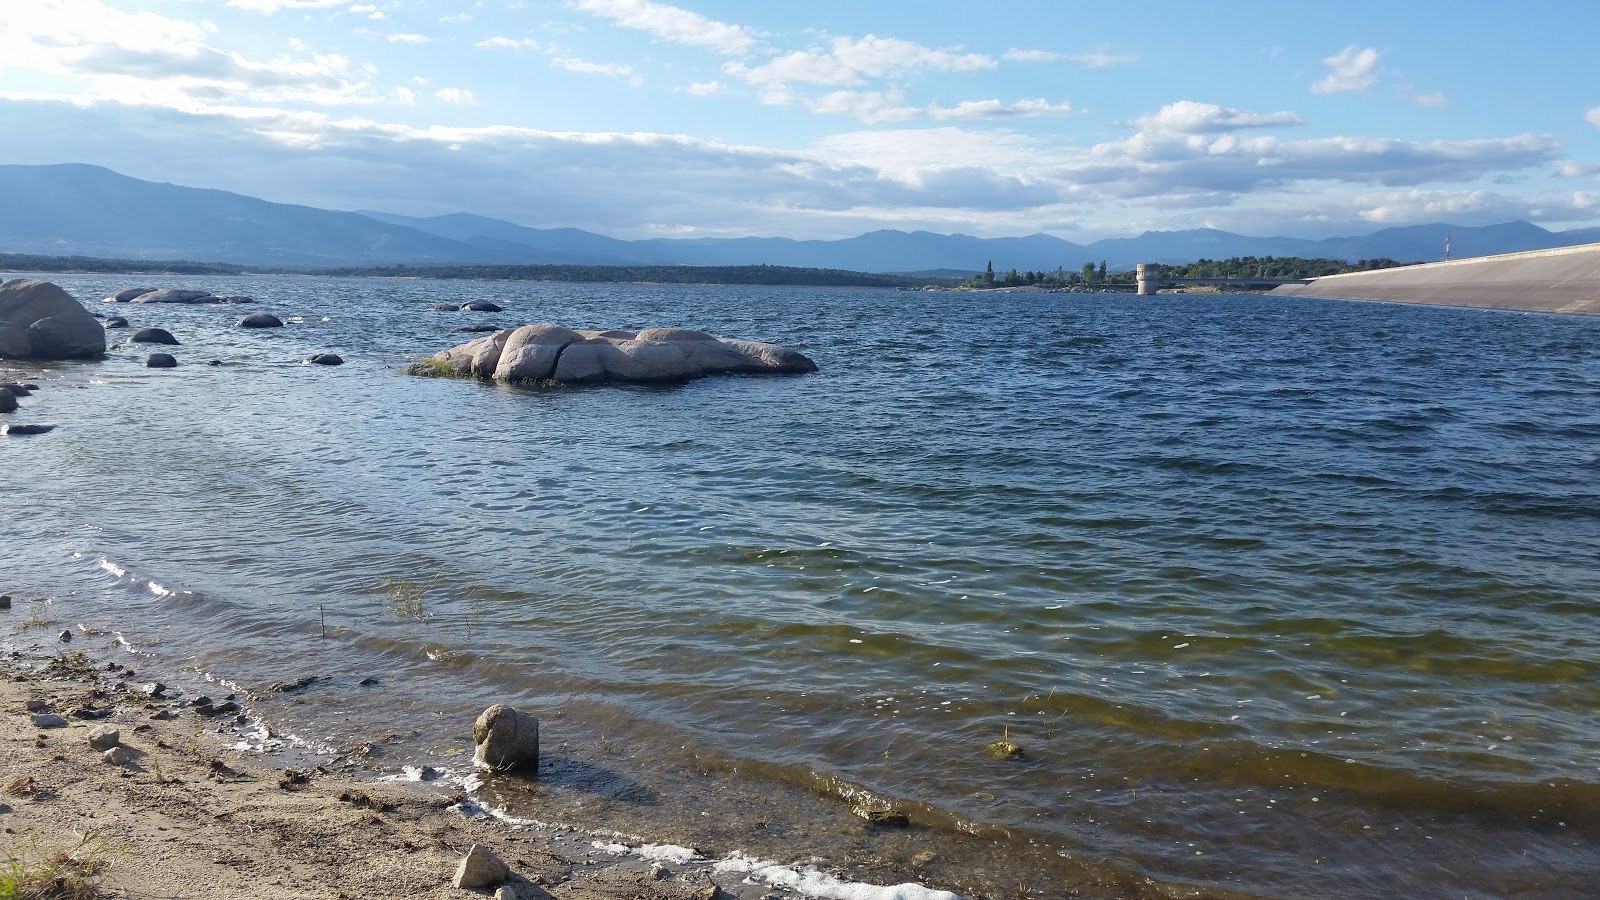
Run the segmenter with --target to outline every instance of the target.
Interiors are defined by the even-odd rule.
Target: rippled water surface
[[[484,797],[522,814],[787,859],[823,858],[873,881],[917,876],[972,896],[1240,893],[1270,896],[1589,897],[1600,874],[1600,325],[1596,319],[1267,297],[1046,295],[251,278],[162,282],[256,297],[254,308],[101,305],[128,278],[58,277],[87,306],[177,333],[179,369],[144,370],[143,349],[115,348],[105,362],[26,370],[44,388],[10,419],[58,423],[50,435],[0,440],[11,542],[0,590],[54,596],[49,614],[102,631],[74,645],[112,652],[112,633],[145,656],[144,671],[221,679],[255,694],[258,715],[319,745],[378,744],[374,764],[461,766],[476,710],[503,699],[542,715],[547,755],[541,782],[490,781]],[[399,375],[407,360],[467,339],[450,328],[480,321],[626,328],[678,325],[797,346],[821,365],[812,377],[707,379],[676,387],[530,390]],[[848,813],[863,797],[907,811],[911,829],[875,829]],[[232,328],[247,308],[302,318],[279,331]],[[433,312],[435,304],[482,298],[507,306],[500,315]],[[295,696],[264,693],[265,685],[313,673],[325,678]],[[984,747],[1004,737],[1025,749],[1021,760],[993,760]],[[345,355],[340,369],[298,364],[321,349]]]

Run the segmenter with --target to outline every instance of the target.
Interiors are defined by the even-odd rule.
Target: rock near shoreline
[[[410,369],[413,374],[470,377],[512,383],[540,383],[549,381],[566,384],[675,382],[717,374],[800,374],[818,371],[814,362],[800,352],[770,343],[734,339],[683,328],[652,328],[637,332],[609,330],[574,330],[547,324],[532,324],[513,329],[503,329],[443,351]]]
[[[26,279],[16,279],[0,284],[0,358],[60,360],[99,357],[106,352],[105,332],[99,321],[60,287],[50,282]]]

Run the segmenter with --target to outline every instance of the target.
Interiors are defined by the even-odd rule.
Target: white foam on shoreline
[[[711,874],[742,876],[745,882],[786,890],[818,900],[964,900],[957,894],[912,883],[884,886],[843,880],[811,866],[794,866],[759,859],[736,850],[721,860],[713,861],[690,848],[667,844],[647,844],[632,846],[615,842],[595,841],[590,845],[596,850],[618,856],[631,855],[646,861],[684,866],[709,864]]]

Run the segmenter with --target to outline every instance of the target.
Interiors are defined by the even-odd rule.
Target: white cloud
[[[847,37],[836,38],[828,50],[793,51],[753,67],[737,62],[725,64],[725,71],[752,84],[763,85],[782,85],[795,82],[825,86],[846,86],[862,84],[868,80],[905,74],[920,70],[952,72],[969,72],[997,68],[994,58],[980,54],[959,53],[931,48],[905,40],[868,35],[859,39]]]
[[[227,6],[244,10],[272,14],[284,9],[327,9],[343,5],[347,0],[228,0]]]
[[[372,103],[382,99],[360,80],[361,74],[341,55],[307,53],[304,44],[290,45],[294,54],[271,60],[254,60],[209,45],[212,27],[144,12],[127,13],[95,0],[60,0],[43,6],[7,4],[0,8],[0,58],[13,67],[69,80],[79,102],[103,99],[160,104],[189,109],[226,102],[293,102],[315,104]]]
[[[1587,110],[1584,117],[1587,122],[1595,127],[1600,128],[1600,105]]]
[[[1381,53],[1373,48],[1361,48],[1353,44],[1333,56],[1324,58],[1323,62],[1329,71],[1326,76],[1312,85],[1311,92],[1319,94],[1331,94],[1361,91],[1376,83],[1378,77],[1377,66]]]
[[[1015,62],[1047,62],[1063,60],[1067,58],[1066,54],[1050,51],[1031,49],[1018,49],[1014,48],[1008,50],[1002,55],[1002,59]]]
[[[693,82],[685,88],[686,93],[696,96],[710,96],[726,92],[726,86],[720,81],[714,80],[707,82]]]
[[[474,16],[472,14],[463,12],[458,14],[442,16],[438,18],[438,22],[449,24],[461,23],[473,20]]]
[[[472,91],[460,88],[450,87],[436,90],[433,95],[441,101],[448,104],[462,106],[477,106],[477,101]]]
[[[1069,54],[1068,59],[1090,69],[1107,68],[1118,65],[1137,63],[1141,59],[1137,56],[1129,54],[1114,54],[1102,48],[1082,53]]]
[[[576,0],[575,4],[578,9],[612,21],[622,26],[648,32],[661,39],[683,44],[708,48],[720,53],[731,55],[748,52],[755,44],[755,36],[747,28],[714,20],[682,8],[649,0]]]
[[[1194,135],[1220,133],[1249,128],[1270,128],[1301,125],[1302,121],[1298,115],[1287,110],[1268,114],[1251,113],[1207,103],[1201,103],[1184,100],[1165,105],[1154,115],[1137,118],[1136,122],[1142,131],[1161,134]]]
[[[416,92],[404,86],[397,86],[394,90],[396,98],[402,105],[409,106],[415,106],[417,98]]]
[[[962,102],[953,107],[930,106],[927,111],[929,116],[937,120],[983,119],[1010,119],[1047,116],[1057,116],[1069,114],[1072,108],[1068,102],[1052,103],[1040,98],[1020,101],[1007,105],[996,99]]]
[[[596,74],[614,77],[629,77],[633,72],[632,67],[626,64],[604,63],[597,63],[577,58],[553,56],[551,60],[551,64],[566,71],[582,74]]]
[[[1569,159],[1556,162],[1557,171],[1564,177],[1571,178],[1582,178],[1594,176],[1600,176],[1600,164],[1592,163],[1584,163]]]
[[[431,39],[425,35],[414,33],[389,34],[386,39],[389,43],[415,45],[428,43]]]
[[[515,39],[502,36],[494,36],[475,43],[475,47],[483,49],[540,49],[539,42],[531,38]]]
[[[1441,90],[1412,96],[1412,101],[1421,106],[1440,109],[1447,109],[1451,107],[1451,102]]]

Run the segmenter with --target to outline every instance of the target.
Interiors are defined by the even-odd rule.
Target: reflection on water
[[[549,777],[537,784],[491,779],[483,793],[521,815],[625,827],[651,838],[794,859],[817,854],[859,873],[912,872],[978,896],[1080,883],[1109,896],[1183,891],[1182,884],[1268,895],[1399,895],[1581,896],[1600,867],[1600,676],[1600,461],[1599,322],[1590,319],[1255,297],[1013,295],[264,278],[188,280],[304,322],[265,332],[231,327],[236,308],[116,308],[180,336],[178,370],[142,370],[139,348],[117,348],[104,364],[51,366],[28,408],[62,426],[47,437],[3,443],[21,553],[8,581],[58,592],[65,615],[119,631],[157,667],[203,670],[253,688],[315,672],[332,676],[290,699],[262,694],[255,706],[276,723],[331,746],[386,736],[377,764],[461,765],[472,718],[486,702],[513,701],[545,719]],[[531,390],[399,376],[407,359],[461,341],[462,314],[434,313],[434,304],[482,298],[508,307],[496,323],[552,322],[575,327],[685,326],[799,346],[822,366],[815,377],[707,379],[680,387]],[[848,813],[863,798],[908,812],[911,829],[878,829]],[[88,306],[122,279],[59,277]],[[992,760],[982,748],[1003,736],[1025,748],[1022,760]],[[408,583],[421,603],[397,615],[387,585]],[[347,358],[338,370],[298,364],[323,349]]]

